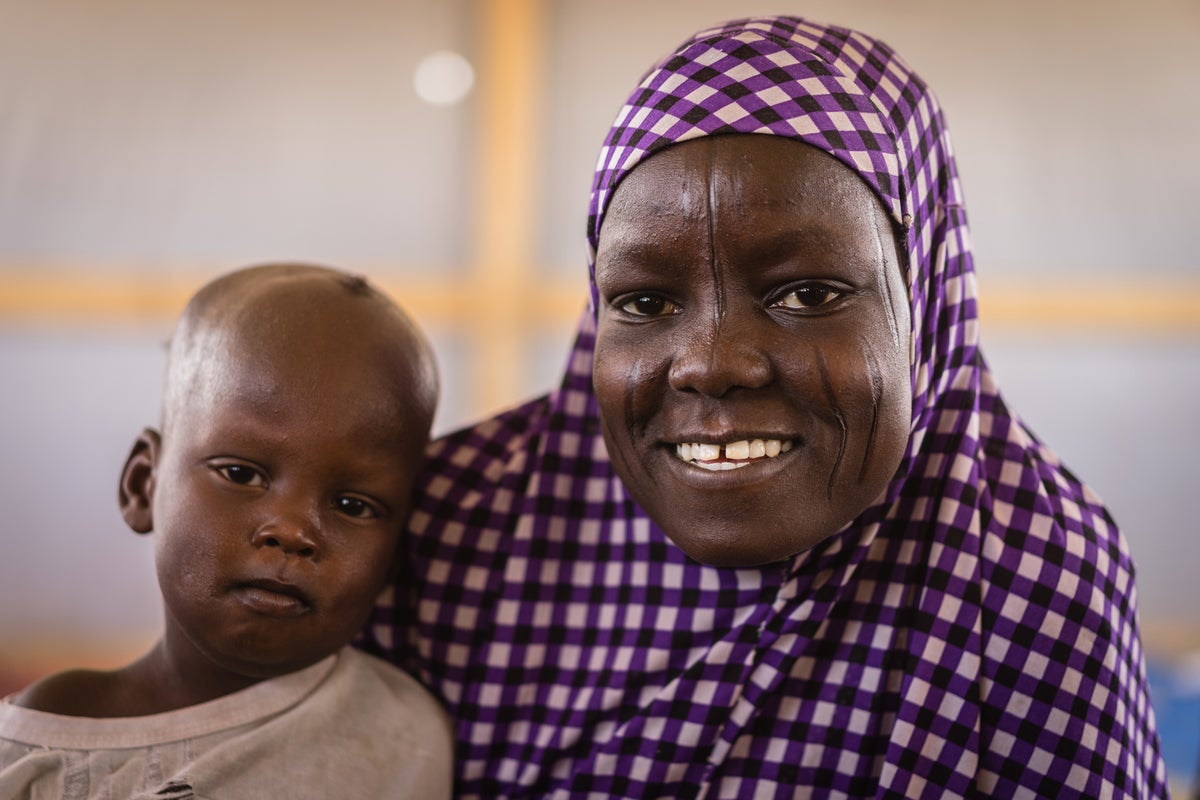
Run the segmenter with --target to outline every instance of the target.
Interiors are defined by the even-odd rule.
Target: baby
[[[121,473],[119,499],[123,518],[136,533],[155,532],[157,573],[165,611],[164,635],[143,658],[112,672],[77,670],[51,675],[0,704],[0,796],[141,797],[448,797],[451,791],[453,742],[450,722],[438,702],[409,675],[346,644],[362,628],[384,583],[394,575],[398,546],[437,401],[437,377],[429,345],[401,309],[361,278],[323,267],[283,264],[247,268],[214,280],[190,299],[171,341],[160,428],[141,432]]]

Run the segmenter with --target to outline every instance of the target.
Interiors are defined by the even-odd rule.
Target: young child
[[[51,675],[0,704],[0,797],[448,797],[451,791],[452,735],[449,719],[433,696],[396,668],[346,645],[363,626],[384,583],[391,577],[438,394],[431,349],[405,313],[363,279],[322,267],[269,264],[233,272],[206,285],[189,301],[171,342],[160,431],[147,429],[136,439],[120,479],[119,498],[123,518],[136,533],[155,532],[157,573],[165,608],[163,638],[139,661],[111,672],[77,670]]]

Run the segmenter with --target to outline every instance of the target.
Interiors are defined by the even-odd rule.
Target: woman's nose
[[[318,555],[320,538],[317,532],[320,523],[312,516],[299,509],[291,509],[284,512],[273,514],[257,528],[251,542],[258,547],[278,548],[286,555],[295,555],[311,559]]]
[[[693,391],[709,397],[720,397],[737,388],[759,388],[771,382],[771,364],[764,351],[752,320],[737,319],[728,314],[712,315],[683,329],[668,373],[669,384],[677,391]]]

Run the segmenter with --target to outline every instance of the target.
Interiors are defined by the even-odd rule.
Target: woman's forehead
[[[659,234],[656,229],[684,219],[711,218],[717,222],[750,222],[757,217],[811,224],[825,217],[834,222],[887,213],[879,198],[855,172],[833,157],[801,142],[777,137],[753,135],[731,135],[693,140],[661,150],[633,169],[616,189],[601,231],[601,247],[612,246],[616,237],[632,242]],[[756,234],[752,224],[745,229],[747,236]]]

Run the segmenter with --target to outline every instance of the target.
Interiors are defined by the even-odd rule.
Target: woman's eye
[[[343,496],[335,499],[334,504],[337,511],[349,517],[360,519],[372,519],[381,516],[375,507],[367,501],[351,496]]]
[[[244,486],[266,486],[265,477],[256,469],[244,465],[232,464],[227,464],[214,467],[215,471],[224,478],[233,483]]]
[[[823,306],[843,296],[844,293],[827,284],[806,284],[791,290],[781,296],[773,305],[789,308],[802,309],[809,309]]]
[[[661,316],[675,312],[676,306],[668,300],[655,295],[646,294],[635,296],[620,303],[618,307],[624,312],[635,316],[648,317]]]

